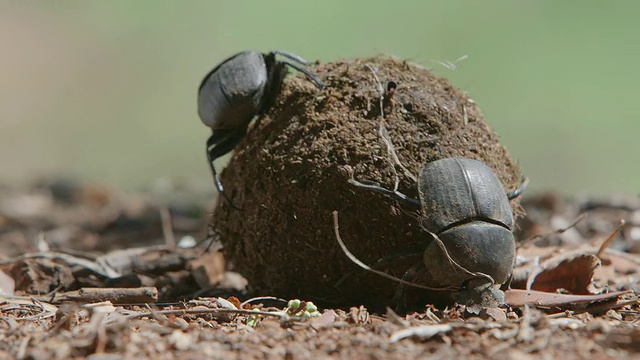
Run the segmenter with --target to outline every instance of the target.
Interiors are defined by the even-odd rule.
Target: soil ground
[[[211,255],[202,248],[177,248],[169,252],[153,253],[174,239],[185,246],[191,236],[202,238],[208,217],[201,203],[185,201],[164,201],[147,195],[123,194],[111,189],[57,185],[26,189],[2,189],[0,208],[1,269],[7,274],[23,274],[16,282],[15,296],[9,296],[6,279],[0,280],[6,295],[0,298],[0,358],[64,359],[73,358],[109,359],[174,358],[194,359],[205,358],[354,358],[403,359],[430,355],[447,358],[592,358],[605,359],[638,358],[640,350],[639,307],[637,297],[640,268],[637,256],[640,202],[637,198],[565,199],[555,194],[526,198],[523,205],[529,215],[519,221],[518,240],[519,269],[560,256],[565,260],[579,258],[591,246],[599,246],[624,218],[627,223],[608,248],[612,254],[626,254],[629,258],[603,256],[588,284],[599,291],[630,290],[626,295],[606,302],[566,303],[555,306],[527,306],[486,309],[475,315],[460,306],[440,310],[427,305],[417,312],[397,315],[392,312],[371,313],[362,307],[318,309],[322,316],[309,319],[274,314],[261,317],[244,314],[216,313],[216,309],[234,308],[225,299],[237,304],[232,294],[243,300],[260,295],[234,289],[219,276],[209,292],[199,292],[195,259]],[[163,303],[118,304],[115,298],[105,303],[80,297],[75,301],[59,301],[55,299],[93,281],[94,286],[109,287],[97,275],[81,277],[80,265],[69,266],[70,259],[49,258],[53,265],[20,254],[61,252],[88,259],[94,259],[113,250],[145,246],[147,269],[136,271],[144,284],[155,286]],[[168,211],[173,232],[163,234],[163,209]],[[281,311],[285,305],[276,302],[261,308],[266,312]],[[576,282],[581,276],[561,271],[555,275]],[[174,259],[171,267],[166,257],[175,253],[183,255],[183,262]],[[31,275],[18,271],[18,263],[27,264]],[[68,283],[62,283],[65,269],[70,269]],[[196,299],[200,296],[209,296],[196,302],[179,299]]]

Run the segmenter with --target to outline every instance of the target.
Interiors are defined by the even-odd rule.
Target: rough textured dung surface
[[[350,250],[361,260],[370,265],[384,258],[410,251],[418,255],[404,258],[382,269],[399,277],[413,264],[423,261],[421,253],[430,237],[420,230],[416,209],[403,207],[386,197],[353,186],[347,182],[351,176],[358,180],[370,180],[393,189],[394,177],[387,150],[379,135],[379,128],[382,118],[397,151],[400,162],[415,175],[426,162],[448,157],[461,156],[484,161],[496,174],[508,192],[519,186],[520,171],[483,118],[482,113],[468,95],[421,67],[393,58],[374,58],[341,61],[314,66],[310,69],[328,84],[326,90],[319,90],[300,74],[287,78],[280,95],[271,111],[253,124],[220,178],[238,211],[223,201],[218,202],[210,225],[224,243],[225,253],[233,268],[247,277],[251,286],[263,292],[288,298],[302,297],[326,304],[383,306],[390,303],[398,284],[362,270],[347,259],[336,241],[332,216],[334,209],[339,212],[340,234]],[[381,115],[379,85],[374,75],[374,70],[384,89],[391,80],[399,85],[391,102],[385,102]],[[416,182],[399,169],[400,191],[417,199]]]

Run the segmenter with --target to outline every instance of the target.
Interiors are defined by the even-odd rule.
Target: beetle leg
[[[508,278],[506,282],[500,286],[500,290],[506,291],[507,290],[511,289],[511,285],[513,280],[513,273],[514,272],[510,273]]]
[[[292,53],[280,50],[276,50],[271,52],[272,54],[276,55],[280,55],[285,57],[291,60],[304,65],[309,65],[310,63],[306,60],[300,56]]]
[[[315,75],[303,66],[297,64],[309,65],[309,62],[297,55],[288,52],[282,51],[278,51],[273,51],[266,55],[267,59],[275,59],[275,56],[278,55],[282,56],[292,61],[280,61],[284,64],[293,68],[298,71],[303,73],[313,82],[320,88],[324,88],[325,84]]]
[[[285,61],[281,62],[293,68],[298,71],[303,73],[313,82],[320,88],[324,88],[326,86],[317,76],[312,73],[307,69],[301,66],[291,62]]]
[[[392,302],[395,303],[395,308],[397,312],[403,312],[407,309],[406,294],[406,287],[408,286],[401,282],[397,287]],[[417,276],[421,272],[426,268],[423,262],[419,262],[409,268],[405,273],[402,278],[402,280],[412,282]]]
[[[421,208],[420,200],[413,199],[402,193],[396,190],[390,190],[382,187],[376,184],[371,182],[367,183],[360,182],[354,179],[348,179],[349,183],[355,186],[363,188],[369,190],[381,193],[397,201],[416,207]]]
[[[207,157],[211,168],[215,186],[219,193],[222,194],[230,203],[230,199],[224,194],[224,189],[219,179],[214,163],[216,159],[230,152],[239,142],[244,136],[246,132],[246,126],[240,129],[226,130],[218,130],[214,131],[207,141],[206,148]]]
[[[523,177],[521,181],[521,183],[520,187],[512,192],[508,193],[507,192],[507,197],[509,200],[513,199],[522,195],[522,194],[526,189],[528,187],[529,181],[528,177]]]

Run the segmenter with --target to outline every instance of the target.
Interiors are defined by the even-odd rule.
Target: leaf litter
[[[66,222],[45,216],[56,213],[55,209],[77,213],[76,206],[83,206],[82,199],[60,206],[60,200],[53,197],[38,204],[48,204],[35,219],[34,212],[21,214],[0,212],[0,218],[13,220],[0,222],[0,243],[5,250],[0,256],[0,288],[4,289],[0,299],[0,357],[44,359],[81,358],[104,358],[108,353],[116,358],[186,357],[260,358],[264,357],[311,358],[354,356],[396,358],[431,356],[478,358],[511,358],[515,356],[633,358],[640,350],[640,307],[637,296],[640,262],[631,227],[639,227],[640,223],[633,215],[640,207],[621,210],[600,198],[598,208],[588,210],[590,215],[570,228],[581,241],[567,240],[551,225],[561,223],[550,219],[561,217],[568,223],[585,207],[578,199],[558,199],[556,207],[541,206],[543,195],[524,201],[523,206],[529,215],[519,222],[518,239],[529,239],[519,243],[517,272],[522,271],[529,275],[506,292],[508,306],[484,309],[477,314],[470,314],[464,306],[456,305],[441,309],[426,304],[421,311],[398,315],[390,309],[384,314],[371,313],[361,305],[317,310],[318,316],[308,317],[287,310],[287,300],[269,296],[252,297],[251,290],[244,282],[224,281],[228,276],[218,248],[207,243],[185,248],[167,244],[162,234],[161,218],[144,217],[147,208],[129,220],[159,227],[154,238],[147,237],[151,232],[140,227],[139,242],[130,241],[133,233],[130,227],[116,220],[100,222],[106,229],[94,225],[100,211],[80,217],[68,216]],[[66,243],[48,243],[47,251],[37,252],[37,229],[46,235],[52,232],[65,232],[65,228],[84,229],[82,236],[69,236]],[[184,228],[171,223],[177,242],[184,236],[199,237],[206,225],[206,216],[194,217],[185,222],[191,225]],[[621,218],[627,222],[606,250],[597,254],[603,242],[615,230]],[[128,239],[128,248],[118,241],[113,242],[111,251],[104,242],[84,242],[86,238],[117,239],[122,235]],[[194,204],[195,214],[205,214],[207,204]],[[34,242],[15,242],[15,237],[34,238]],[[535,273],[530,290],[526,290],[526,280]],[[167,205],[170,214],[180,213],[180,209]],[[155,208],[157,201],[151,201],[142,207]],[[116,266],[108,258],[119,258]],[[306,301],[295,303],[306,309]],[[121,196],[111,190],[108,196]]]

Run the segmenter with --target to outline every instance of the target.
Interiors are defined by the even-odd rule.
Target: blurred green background
[[[49,175],[73,175],[88,180],[136,189],[150,187],[161,177],[192,183],[213,193],[209,170],[205,160],[204,145],[209,133],[196,114],[196,90],[202,77],[221,60],[243,49],[284,49],[311,59],[325,60],[390,53],[427,66],[470,93],[483,110],[488,121],[531,179],[533,193],[553,188],[566,193],[601,194],[615,192],[637,194],[640,176],[636,155],[640,154],[640,70],[640,26],[637,19],[640,1],[421,1],[310,1],[298,0],[276,1],[45,1],[0,1],[0,183],[18,183]],[[452,70],[439,64],[468,55]]]

